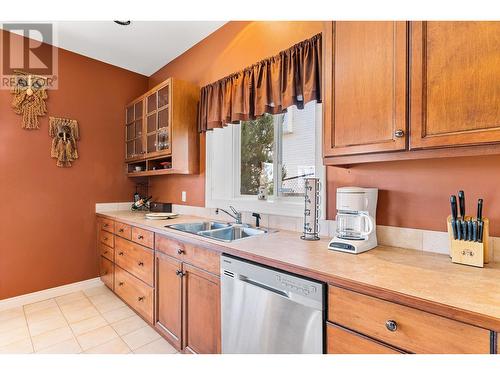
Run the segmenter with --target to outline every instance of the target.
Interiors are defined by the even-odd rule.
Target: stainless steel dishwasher
[[[233,257],[225,255],[221,257],[222,345],[222,353],[323,353],[324,349],[325,297],[324,284]]]

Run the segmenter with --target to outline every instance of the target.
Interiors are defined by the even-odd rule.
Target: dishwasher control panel
[[[288,290],[292,292],[299,293],[307,296],[311,293],[316,293],[317,287],[310,283],[295,280],[295,278],[293,279],[282,274],[276,274],[275,276],[276,280],[283,288]]]

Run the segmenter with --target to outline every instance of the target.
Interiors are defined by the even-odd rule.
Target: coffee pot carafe
[[[337,226],[335,236],[331,241],[329,245],[329,249],[354,253],[360,253],[371,249],[377,246],[376,227],[376,223],[375,218],[378,193],[378,189],[374,188],[345,187],[337,189],[337,200],[336,204],[337,208],[336,222]]]

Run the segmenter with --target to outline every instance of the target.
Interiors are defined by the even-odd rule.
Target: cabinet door
[[[220,280],[217,276],[187,264],[184,264],[183,291],[183,334],[185,351],[203,354],[213,354],[220,353],[220,341],[221,337],[220,320]]]
[[[441,147],[500,142],[500,22],[466,22],[412,22],[410,39],[411,49],[411,112],[410,116],[411,130],[410,148]]]
[[[181,312],[182,302],[182,283],[181,279],[182,263],[172,258],[157,252],[155,257],[156,279],[156,309],[155,326],[163,331],[170,339],[169,341],[179,350],[181,349],[181,339],[182,329],[181,320],[182,316]]]
[[[407,26],[406,22],[391,22],[373,21],[351,22],[333,22],[332,31],[326,38],[325,54],[327,55],[325,77],[327,90],[325,99],[324,144],[324,156],[333,156],[402,150],[406,149],[406,100]]]

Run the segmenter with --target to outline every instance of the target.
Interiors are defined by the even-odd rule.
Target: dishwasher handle
[[[279,295],[286,298],[290,298],[290,296],[288,292],[274,288],[274,287],[267,285],[251,279],[243,275],[238,275],[238,279],[243,282],[247,283],[256,287],[258,287]]]

